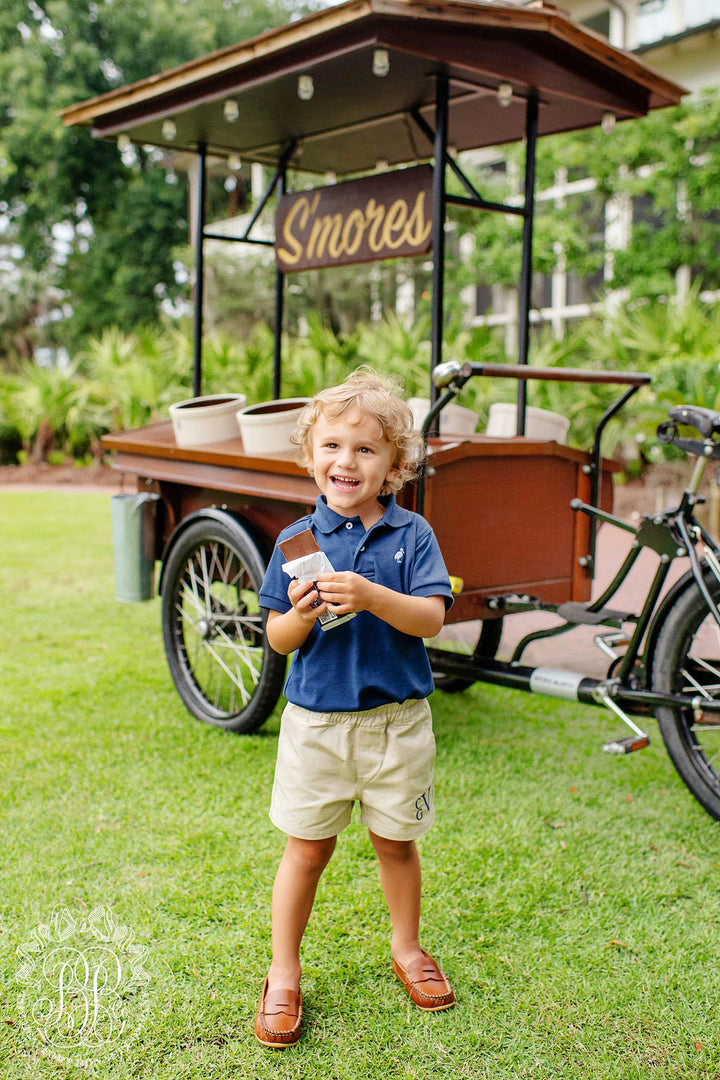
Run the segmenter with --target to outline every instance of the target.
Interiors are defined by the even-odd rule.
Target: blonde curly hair
[[[321,414],[333,422],[354,409],[378,420],[383,436],[395,449],[392,467],[398,471],[383,484],[380,494],[396,493],[416,475],[423,456],[423,437],[414,430],[413,414],[401,395],[402,390],[398,381],[390,377],[380,376],[370,368],[362,367],[350,374],[342,383],[318,392],[303,409],[290,440],[299,447],[298,462],[313,476],[312,429]]]

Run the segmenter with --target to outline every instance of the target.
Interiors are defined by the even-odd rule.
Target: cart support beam
[[[518,363],[528,364],[529,348],[530,313],[532,279],[532,254],[534,215],[534,197],[536,162],[536,149],[538,130],[538,100],[536,94],[529,94],[526,105],[526,150],[525,173],[525,200],[523,220],[521,277],[520,282],[518,340]],[[517,391],[517,405],[516,432],[519,436],[525,434],[526,420],[527,387],[525,381],[519,381]]]
[[[444,267],[445,245],[446,191],[445,179],[447,144],[449,84],[447,76],[441,73],[436,79],[436,118],[434,144],[434,161],[432,198],[433,224],[432,322],[431,327],[431,371],[441,362],[444,318]],[[433,405],[437,398],[437,389],[431,379],[430,390],[430,400]],[[437,434],[436,429],[429,434]]]
[[[274,329],[273,398],[277,400],[281,397],[282,337],[284,306],[284,286],[285,274],[276,266]],[[286,153],[282,158],[279,164],[277,176],[277,191],[279,201],[285,192],[286,184],[286,169],[288,156]]]
[[[291,140],[286,146],[280,158],[275,172],[265,192],[250,219],[242,236],[235,236],[207,231],[205,227],[206,213],[207,157],[205,144],[198,144],[198,175],[195,238],[195,273],[194,358],[193,394],[198,397],[201,393],[202,370],[203,308],[204,284],[204,240],[209,239],[274,247],[274,241],[249,236],[272,195],[277,192],[279,199],[285,191],[287,166],[296,148],[296,140]],[[281,374],[281,341],[284,306],[284,275],[276,271],[275,311],[275,326],[273,392],[275,398],[280,398]]]
[[[204,242],[206,190],[206,145],[202,142],[198,147],[197,170],[198,174],[195,232],[195,248],[194,330],[193,349],[194,360],[193,375],[193,396],[200,397],[202,382],[202,352],[204,289]]]

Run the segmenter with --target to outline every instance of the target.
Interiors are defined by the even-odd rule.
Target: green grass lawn
[[[0,902],[0,1075],[6,1080],[95,1075],[165,1080],[272,1077],[371,1080],[375,1078],[575,1078],[720,1077],[720,831],[679,782],[657,736],[648,750],[625,759],[608,759],[599,747],[618,726],[600,711],[484,686],[433,701],[438,749],[438,823],[420,844],[425,878],[424,943],[438,956],[456,988],[459,1008],[426,1016],[414,1010],[390,971],[388,923],[370,844],[357,822],[344,834],[320,887],[304,950],[305,1023],[302,1044],[281,1054],[258,1046],[252,1030],[256,1001],[269,959],[269,897],[283,839],[266,818],[279,728],[276,714],[257,737],[235,737],[204,726],[187,715],[169,679],[162,650],[158,601],[136,606],[115,603],[108,495],[0,491],[0,589],[2,618],[0,744],[3,874]],[[84,1069],[50,1057],[21,1008],[17,949],[64,907],[78,919],[101,907],[146,946],[150,984],[127,1002],[128,1026],[118,1053]]]

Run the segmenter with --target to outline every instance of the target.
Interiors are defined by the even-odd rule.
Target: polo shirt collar
[[[357,519],[344,517],[333,510],[328,506],[324,495],[319,495],[316,501],[316,507],[312,516],[313,524],[324,534],[330,534],[340,527],[345,525],[347,521]],[[395,528],[405,525],[410,519],[410,513],[403,508],[398,506],[394,494],[379,496],[379,501],[385,508],[383,516],[373,528],[383,524]]]

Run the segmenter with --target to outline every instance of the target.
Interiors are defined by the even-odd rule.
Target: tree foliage
[[[149,168],[147,154],[142,150],[125,162],[114,144],[95,139],[85,130],[64,128],[57,115],[59,109],[244,39],[287,20],[294,10],[308,9],[310,4],[285,0],[5,0],[0,9],[0,212],[6,231],[22,249],[22,261],[36,272],[49,273],[62,285],[73,308],[70,340],[77,341],[90,329],[116,324],[126,327],[155,318],[161,298],[176,289],[170,261],[173,245],[187,241],[187,195],[185,182],[166,183],[165,169]]]
[[[626,289],[632,297],[652,298],[674,294],[678,268],[690,266],[693,278],[704,289],[720,288],[720,223],[716,194],[720,180],[720,97],[711,89],[675,108],[655,111],[643,119],[619,123],[609,132],[598,129],[543,138],[538,146],[536,191],[551,189],[560,175],[569,181],[592,178],[595,190],[553,201],[536,200],[534,267],[539,275],[553,272],[560,249],[567,268],[582,278],[600,272],[606,253],[604,227],[608,205],[625,197],[632,201],[633,225],[629,244],[613,251],[613,275],[609,287]],[[522,228],[519,219],[492,213],[454,211],[462,229],[474,236],[474,253],[462,270],[463,283],[518,285]],[[514,144],[501,152],[508,168],[475,170],[477,189],[489,200],[503,202],[517,194],[524,166],[524,147]]]
[[[114,326],[126,331],[156,323],[161,304],[182,292],[175,270],[179,246],[187,241],[187,185],[161,153],[139,148],[123,157],[113,143],[93,139],[86,130],[63,128],[56,110],[255,34],[311,7],[320,0],[6,0],[0,8],[0,272],[5,300],[0,302],[0,357],[28,358],[36,344],[64,342],[74,355],[88,336]],[[688,266],[701,289],[720,288],[720,219],[715,204],[720,174],[720,99],[709,92],[674,109],[657,111],[643,120],[620,123],[608,134],[599,129],[541,139],[538,154],[538,192],[552,187],[559,174],[571,181],[591,176],[596,187],[565,199],[537,199],[534,250],[536,275],[551,275],[560,257],[576,278],[601,280],[606,255],[604,228],[608,205],[625,197],[634,201],[634,226],[629,246],[613,252],[612,289],[623,288],[635,299],[673,295],[678,268]],[[458,321],[463,287],[483,285],[518,286],[522,229],[519,217],[451,208],[446,312]],[[294,276],[287,287],[286,322],[296,327],[310,309],[319,312],[333,331],[348,335],[379,303],[392,304],[397,286],[397,262],[381,266]],[[248,270],[222,255],[210,269],[207,328],[249,333],[256,320],[271,317],[273,270],[248,259]],[[506,169],[464,163],[483,197],[499,203],[517,197],[524,166],[524,147],[520,144],[505,149]],[[413,282],[417,312],[425,316],[428,276],[421,259],[400,270]],[[472,254],[456,240],[461,235],[473,236]],[[213,210],[226,193],[218,187]]]

